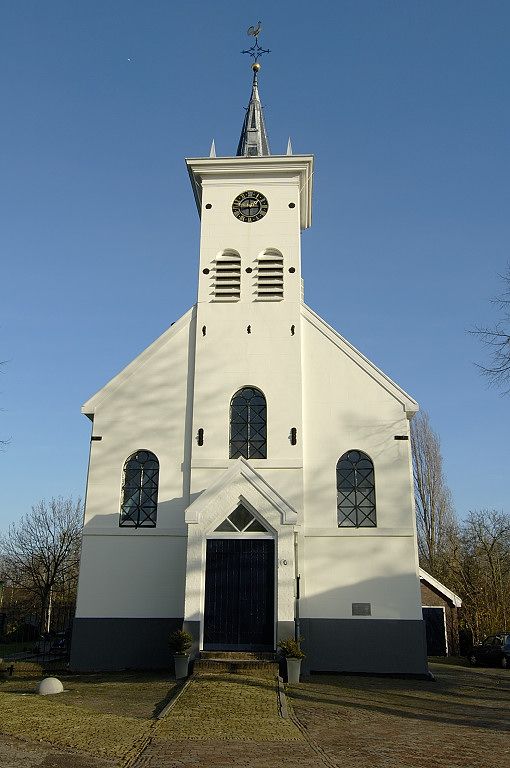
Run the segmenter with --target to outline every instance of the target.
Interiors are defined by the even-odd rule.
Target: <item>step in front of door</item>
[[[201,659],[229,660],[253,660],[274,661],[275,659],[275,655],[274,651],[269,652],[261,651],[231,651],[209,650],[201,650],[199,657]]]
[[[229,674],[245,676],[257,678],[274,679],[279,670],[279,665],[274,661],[254,659],[210,658],[199,658],[194,663],[194,674]]]

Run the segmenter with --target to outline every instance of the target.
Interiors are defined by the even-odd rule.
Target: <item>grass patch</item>
[[[111,759],[125,758],[131,754],[140,740],[148,736],[154,726],[153,718],[163,707],[176,684],[161,675],[134,673],[75,675],[60,675],[66,692],[58,695],[42,697],[35,693],[43,674],[38,664],[18,663],[16,667],[15,676],[0,684],[0,733],[33,741],[43,741],[57,747],[80,751]]]
[[[84,710],[65,703],[66,693],[55,696],[19,695],[4,692],[2,687],[0,694],[0,706],[1,714],[0,731],[5,734],[34,741],[42,741],[60,747],[82,751],[109,758],[121,758],[130,752],[136,741],[146,734],[150,726],[149,722],[137,719]]]
[[[176,684],[161,675],[131,672],[125,673],[79,675],[56,675],[64,685],[65,693],[58,697],[61,706],[101,713],[144,719],[151,719],[162,709]],[[15,664],[15,675],[0,684],[0,692],[27,695],[35,692],[38,684],[43,676],[48,676],[39,665],[25,662]]]
[[[453,656],[437,657],[431,656],[427,658],[430,663],[446,665],[451,666],[457,666],[468,667],[470,666],[466,658],[461,656]]]
[[[68,706],[79,707],[96,712],[122,715],[142,719],[151,719],[162,709],[177,683],[159,675],[151,675],[136,673],[122,673],[117,675],[97,675],[79,676],[75,675],[62,678],[63,684],[67,692],[65,702]]]

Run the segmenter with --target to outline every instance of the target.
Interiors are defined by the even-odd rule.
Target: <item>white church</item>
[[[416,539],[409,425],[419,405],[404,391],[303,302],[300,233],[311,226],[313,155],[271,154],[258,89],[258,63],[254,63],[252,89],[236,156],[187,159],[186,163],[201,224],[197,304],[81,407],[93,423],[77,606],[70,664],[75,670],[169,667],[168,635],[182,626],[193,634],[195,657],[202,651],[274,651],[280,638],[302,634],[306,670],[427,674]]]

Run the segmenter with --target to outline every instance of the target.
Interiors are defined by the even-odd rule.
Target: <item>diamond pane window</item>
[[[262,392],[252,387],[244,387],[235,394],[231,401],[230,418],[230,433],[229,458],[243,457],[247,459],[260,458],[267,459],[267,417],[266,400]]]
[[[159,462],[154,454],[145,450],[139,450],[128,458],[124,466],[124,478],[122,490],[122,497],[119,526],[134,527],[156,527],[159,467]]]
[[[239,533],[244,532],[267,532],[267,530],[257,518],[240,503],[239,506],[214,530],[217,532],[225,532],[227,531]]]
[[[363,452],[355,450],[350,450],[339,459],[336,470],[337,478],[337,495],[338,527],[376,527],[375,482],[374,468],[372,460]]]

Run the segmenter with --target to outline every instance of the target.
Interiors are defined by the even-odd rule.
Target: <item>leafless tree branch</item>
[[[42,615],[42,632],[48,626],[52,591],[66,584],[77,581],[80,550],[82,519],[83,518],[81,499],[74,503],[72,499],[54,498],[48,502],[42,501],[32,507],[31,511],[9,527],[7,534],[0,537],[0,555],[2,566],[1,573],[3,578],[8,584],[24,593],[32,593],[38,598]]]

